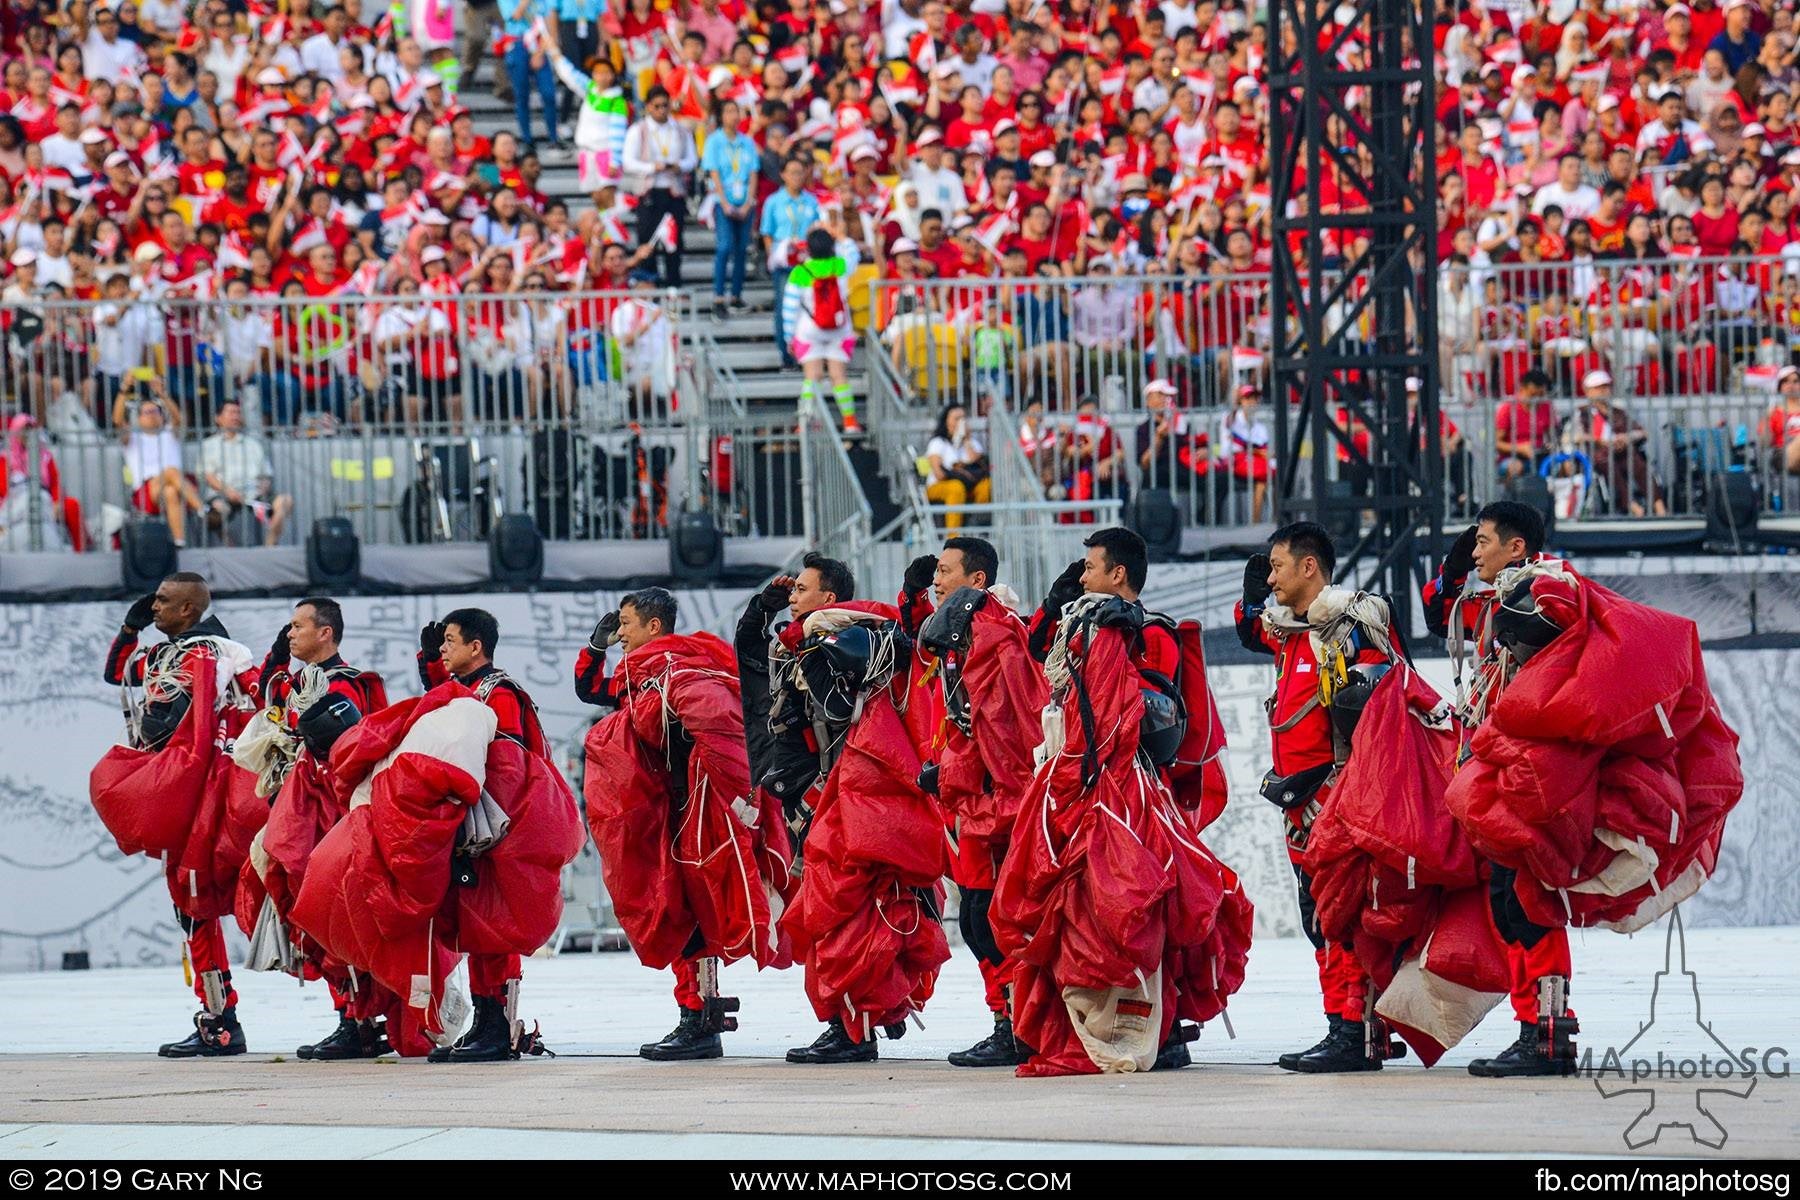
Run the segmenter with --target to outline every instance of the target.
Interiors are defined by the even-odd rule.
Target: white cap
[[[897,256],[904,253],[916,253],[919,247],[916,241],[906,238],[901,238],[896,240],[890,251],[891,255]]]
[[[960,73],[953,60],[938,63],[932,71],[933,78],[947,78]]]
[[[451,224],[451,218],[436,208],[427,208],[419,218],[420,224],[436,226],[447,226]]]
[[[441,76],[432,71],[427,70],[419,72],[416,78],[420,85],[425,88],[440,87],[444,84]]]
[[[134,261],[141,263],[151,262],[161,257],[163,253],[162,247],[154,242],[145,242],[139,246],[133,255]]]
[[[968,229],[972,229],[977,223],[975,218],[967,213],[963,213],[956,216],[952,221],[950,227],[953,232],[961,232]]]
[[[715,66],[707,76],[707,89],[711,91],[723,86],[728,86],[735,81],[735,74],[730,68],[723,66]]]
[[[1526,79],[1533,78],[1537,75],[1536,68],[1528,64],[1522,64],[1514,68],[1511,77],[1512,86],[1520,86]]]
[[[1728,12],[1739,7],[1747,7],[1751,4],[1751,0],[1727,0],[1724,6],[1724,10]]]
[[[1778,384],[1782,381],[1791,376],[1800,375],[1800,368],[1793,365],[1787,365],[1782,367],[1778,371],[1776,378]]]
[[[1613,382],[1613,377],[1605,369],[1596,369],[1583,376],[1582,385],[1584,390],[1593,388],[1610,386]]]
[[[1598,102],[1597,110],[1602,112],[1619,109],[1621,103],[1618,97],[1614,95],[1608,94],[1602,96]]]
[[[1033,167],[1039,167],[1050,168],[1056,165],[1056,156],[1053,150],[1042,150],[1033,154],[1028,160],[1028,164]]]
[[[365,93],[360,93],[349,100],[348,107],[353,110],[360,109],[372,109],[378,106],[372,97]]]
[[[130,155],[123,151],[114,151],[105,158],[103,167],[110,168],[123,165],[128,166],[133,162]]]
[[[1758,122],[1751,122],[1743,127],[1739,135],[1745,139],[1756,137],[1767,137],[1767,132],[1765,126]]]
[[[1669,6],[1663,13],[1664,19],[1678,15],[1691,19],[1691,9],[1684,3],[1678,2]]]
[[[1145,385],[1143,390],[1146,395],[1157,394],[1175,395],[1178,391],[1177,387],[1166,379],[1155,379]]]
[[[1800,165],[1800,146],[1790,150],[1783,156],[1781,161],[1785,165]]]
[[[265,86],[280,86],[286,83],[286,78],[282,71],[277,68],[271,67],[263,69],[256,77],[257,84]]]
[[[1405,387],[1407,391],[1418,391],[1422,389],[1423,383],[1422,379],[1418,377],[1410,376],[1405,379]]]
[[[421,265],[437,262],[442,262],[446,260],[447,256],[445,251],[442,247],[434,245],[426,248],[421,255]]]
[[[1009,131],[1018,130],[1017,122],[1009,118],[1003,118],[994,125],[991,134],[996,139],[1003,134]]]
[[[920,148],[942,142],[942,134],[934,127],[928,127],[917,138],[915,145]]]
[[[22,248],[15,251],[10,260],[14,266],[21,267],[34,265],[37,260],[37,255],[33,250]]]
[[[867,144],[863,144],[856,147],[849,155],[851,161],[859,161],[865,159],[880,160],[880,151],[875,147]]]
[[[97,128],[90,128],[83,131],[80,135],[78,141],[85,145],[94,145],[105,144],[110,140],[105,132]]]

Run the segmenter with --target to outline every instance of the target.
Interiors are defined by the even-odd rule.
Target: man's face
[[[1573,191],[1579,182],[1579,162],[1572,159],[1564,159],[1559,166],[1559,181],[1563,189]]]
[[[179,213],[172,210],[165,213],[161,223],[161,228],[165,241],[172,250],[184,249],[190,239],[190,232],[186,222]]]
[[[231,431],[240,430],[243,422],[241,406],[234,402],[230,402],[220,407],[216,415],[217,424],[223,429]]]
[[[668,118],[669,110],[669,102],[667,96],[659,96],[647,105],[647,111],[652,118],[660,123]]]
[[[153,621],[158,631],[169,637],[175,637],[191,628],[202,616],[202,605],[193,585],[165,580],[158,586],[153,604]]]
[[[993,582],[987,579],[985,572],[977,571],[972,574],[968,571],[964,553],[961,549],[947,548],[940,552],[933,580],[934,601],[941,605],[950,594],[963,587],[985,588]]]
[[[790,614],[796,621],[815,611],[835,604],[839,598],[834,593],[824,589],[819,571],[810,567],[802,570],[790,592]]]
[[[329,626],[319,622],[314,607],[307,603],[296,608],[289,625],[289,646],[291,656],[306,664],[320,663],[337,653],[337,643]]]
[[[934,249],[942,243],[943,233],[943,228],[941,220],[934,218],[922,221],[920,225],[921,240],[926,249]]]
[[[620,642],[628,654],[665,633],[660,618],[645,619],[632,604],[627,603],[620,607],[618,633]]]
[[[782,167],[782,179],[784,184],[790,192],[799,192],[804,185],[807,174],[807,169],[805,165],[797,161],[791,161]]]
[[[485,663],[487,655],[479,640],[472,641],[466,640],[459,625],[452,623],[447,626],[440,650],[442,659],[447,669],[454,675],[464,675],[477,669]]]
[[[1085,592],[1099,593],[1122,597],[1126,595],[1127,585],[1125,568],[1121,565],[1110,565],[1107,554],[1103,547],[1089,547],[1086,551],[1081,583]]]
[[[152,434],[159,432],[163,426],[163,414],[159,405],[149,402],[140,405],[137,421],[138,428],[145,433]]]
[[[1297,555],[1289,544],[1283,543],[1272,547],[1269,553],[1271,565],[1268,583],[1277,602],[1298,612],[1311,603],[1326,582],[1318,560],[1310,555]]]
[[[1492,584],[1500,572],[1509,566],[1526,558],[1528,553],[1524,539],[1516,536],[1504,538],[1490,519],[1479,522],[1473,555],[1478,575],[1482,582]]]

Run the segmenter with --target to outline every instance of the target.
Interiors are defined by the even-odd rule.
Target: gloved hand
[[[615,611],[603,615],[597,623],[590,637],[589,646],[597,653],[603,653],[606,649],[617,641],[620,621],[619,613]]]
[[[1447,583],[1463,580],[1476,568],[1473,555],[1478,533],[1478,526],[1471,524],[1453,543],[1444,561],[1442,575]]]
[[[1260,553],[1251,556],[1246,565],[1243,583],[1243,604],[1246,609],[1256,608],[1265,604],[1272,593],[1268,580],[1272,565],[1269,556]]]
[[[917,557],[909,564],[904,573],[903,586],[905,591],[910,594],[917,594],[923,592],[933,584],[937,563],[936,555],[926,554]]]
[[[443,622],[431,622],[422,627],[420,635],[420,648],[422,659],[428,663],[441,660],[441,647],[448,628]]]
[[[271,643],[270,652],[270,664],[272,669],[284,668],[291,658],[290,642],[291,630],[291,625],[282,625]]]
[[[795,582],[794,577],[783,575],[773,580],[763,589],[758,598],[760,605],[768,612],[776,612],[789,606],[790,594]]]
[[[1071,563],[1054,581],[1044,602],[1044,608],[1053,615],[1059,614],[1064,606],[1080,598],[1085,593],[1080,580],[1085,570],[1085,560],[1077,560]]]
[[[123,621],[123,628],[135,633],[148,628],[153,622],[154,594],[148,594],[139,598],[132,604]]]
[[[928,795],[937,796],[939,792],[940,769],[936,762],[931,762],[923,765],[917,777],[916,784],[919,790]]]

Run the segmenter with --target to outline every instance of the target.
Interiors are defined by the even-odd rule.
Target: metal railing
[[[800,405],[798,425],[803,495],[804,533],[806,544],[849,564],[855,573],[867,575],[867,550],[872,541],[872,510],[844,447],[832,414],[817,397],[804,397]]]
[[[1666,258],[1439,268],[1446,518],[1457,519],[1505,492],[1509,478],[1527,473],[1543,476],[1564,519],[1702,513],[1720,474],[1749,474],[1765,511],[1791,511],[1800,501],[1800,454],[1786,447],[1800,432],[1800,378],[1781,396],[1781,368],[1800,363],[1800,277],[1777,259]],[[913,412],[934,415],[953,404],[977,415],[1000,403],[1021,414],[1049,496],[1126,498],[1133,486],[1168,489],[1191,526],[1254,526],[1272,519],[1266,274],[929,281],[879,281],[872,285],[880,335],[870,340],[877,398],[886,386],[905,394]],[[1328,477],[1355,493],[1368,491],[1370,471],[1354,452],[1333,444]],[[1332,312],[1350,350],[1369,341],[1369,314],[1356,312],[1357,280]],[[1588,406],[1581,381],[1603,369],[1623,407]],[[1513,403],[1533,370],[1548,384],[1542,399],[1523,405]],[[1172,387],[1165,409],[1144,390],[1153,379]],[[1366,437],[1352,424],[1352,442],[1366,446]]]

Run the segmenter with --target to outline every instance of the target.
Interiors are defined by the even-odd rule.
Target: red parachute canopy
[[[1016,615],[992,597],[974,613],[970,645],[957,662],[972,714],[972,737],[948,721],[942,724],[945,749],[940,755],[940,803],[958,822],[959,835],[1005,842],[1035,773],[1034,750],[1041,740],[1040,718],[1049,701],[1049,690],[1041,670],[1028,652],[1026,627]]]
[[[1469,743],[1470,758],[1447,788],[1446,801],[1479,854],[1518,871],[1517,891],[1527,917],[1541,925],[1603,926],[1625,932],[1642,928],[1695,891],[1714,870],[1725,818],[1743,795],[1736,734],[1725,724],[1707,683],[1697,629],[1691,621],[1631,601],[1592,582],[1538,577],[1532,586],[1543,612],[1565,630],[1519,669]]]
[[[621,708],[594,726],[587,737],[586,816],[600,854],[607,889],[615,911],[641,961],[658,969],[677,961],[697,928],[706,942],[700,953],[732,961],[749,956],[760,966],[786,967],[790,961],[786,940],[773,925],[792,888],[791,853],[779,803],[750,787],[735,651],[715,635],[704,633],[661,637],[626,656],[617,678],[626,690]],[[667,759],[665,707],[693,742],[687,756],[686,804],[678,813],[674,807]]]

